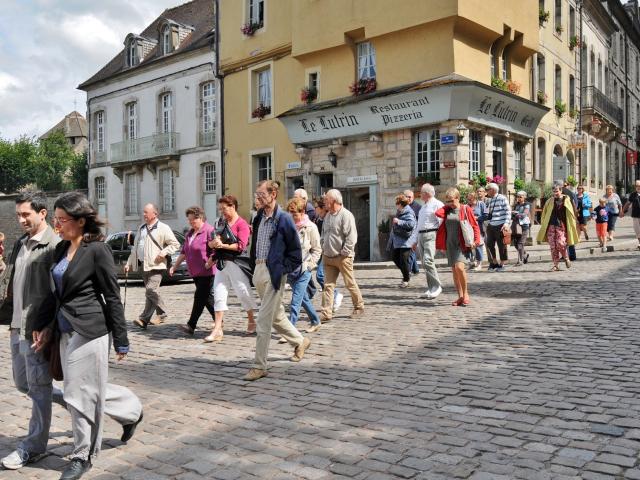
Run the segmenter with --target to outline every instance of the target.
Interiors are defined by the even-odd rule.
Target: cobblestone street
[[[194,340],[178,333],[176,325],[185,322],[191,306],[192,283],[183,283],[162,288],[170,309],[171,322],[142,331],[131,327],[132,352],[124,363],[111,366],[111,381],[131,387],[143,400],[145,419],[128,445],[120,444],[121,427],[111,420],[106,420],[104,449],[87,478],[103,479],[290,478],[320,479],[345,477],[359,479],[411,478],[422,479],[640,479],[640,331],[637,300],[640,294],[640,257],[637,251],[617,251],[576,261],[570,271],[549,272],[550,262],[537,262],[502,273],[470,273],[471,308],[454,308],[450,270],[441,271],[446,290],[434,303],[422,299],[424,277],[415,277],[409,290],[398,289],[399,273],[395,270],[369,270],[356,272],[366,303],[366,316],[358,321],[347,319],[352,305],[347,297],[337,317],[312,336],[312,346],[301,363],[290,363],[291,348],[272,341],[270,352],[270,376],[250,384],[240,379],[251,365],[256,338],[243,336],[245,321],[235,297],[225,323],[226,333],[222,344],[203,344],[211,320],[203,318]],[[14,389],[11,378],[7,330],[0,333],[2,368],[0,372],[0,456],[9,453],[26,430],[31,403]],[[1,478],[57,478],[72,445],[69,415],[55,405],[48,458],[15,472],[0,471]],[[127,317],[130,322],[141,309],[143,290],[138,283],[128,287]]]

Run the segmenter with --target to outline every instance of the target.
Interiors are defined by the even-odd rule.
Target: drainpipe
[[[625,145],[624,172],[624,189],[626,194],[628,190],[629,178],[628,172],[629,168],[627,163],[627,159],[629,151],[629,137],[628,133],[629,119],[629,103],[628,98],[630,97],[628,93],[628,62],[629,58],[628,45],[628,38],[626,32],[624,34],[624,62],[623,71],[625,82],[625,96],[623,100],[625,108],[624,115],[624,125]]]
[[[583,53],[584,49],[582,44],[583,40],[583,3],[581,0],[578,5],[579,11],[579,15],[578,36],[580,43],[577,54],[579,61],[579,65],[575,76],[578,78],[578,93],[579,97],[578,102],[578,116],[577,131],[582,139],[582,122],[583,100],[583,83],[582,79],[583,61]],[[578,184],[582,184],[582,152],[586,146],[587,141],[585,143],[585,147],[578,149],[578,162],[577,170]]]
[[[215,10],[215,23],[214,27],[215,41],[215,55],[214,74],[219,83],[219,97],[220,126],[219,130],[220,146],[220,179],[221,193],[223,196],[226,192],[225,185],[225,158],[226,154],[225,143],[225,132],[224,109],[224,76],[219,73],[219,18],[220,0],[214,0]]]

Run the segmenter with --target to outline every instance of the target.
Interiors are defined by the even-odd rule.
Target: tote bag
[[[467,217],[467,209],[466,205],[461,205],[463,216],[460,223],[463,237],[466,248],[471,248],[475,246],[475,241],[474,230]]]

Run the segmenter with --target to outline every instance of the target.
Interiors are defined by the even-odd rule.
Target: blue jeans
[[[416,252],[412,250],[412,251],[409,258],[409,268],[411,273],[418,274],[419,272],[419,266],[417,261]]]
[[[320,320],[314,308],[308,293],[307,288],[308,284],[311,279],[312,275],[310,271],[306,269],[294,282],[291,278],[292,296],[290,310],[290,322],[295,326],[297,323],[301,306],[304,308],[310,319],[312,325],[316,325],[320,324]]]
[[[321,258],[319,262],[318,263],[316,273],[316,279],[322,290],[323,288],[324,290],[324,277],[325,279],[324,270],[324,265]],[[338,294],[338,290],[336,287],[334,290],[334,301]]]

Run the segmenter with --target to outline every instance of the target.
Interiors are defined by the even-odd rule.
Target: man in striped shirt
[[[488,270],[492,272],[501,272],[505,271],[504,264],[508,259],[507,252],[508,245],[504,245],[503,230],[509,231],[511,222],[511,209],[506,197],[498,192],[500,187],[494,183],[489,183],[486,188],[488,200],[487,208],[488,224],[487,228],[486,245],[490,264]],[[500,260],[498,261],[496,253],[496,242],[498,246]]]

